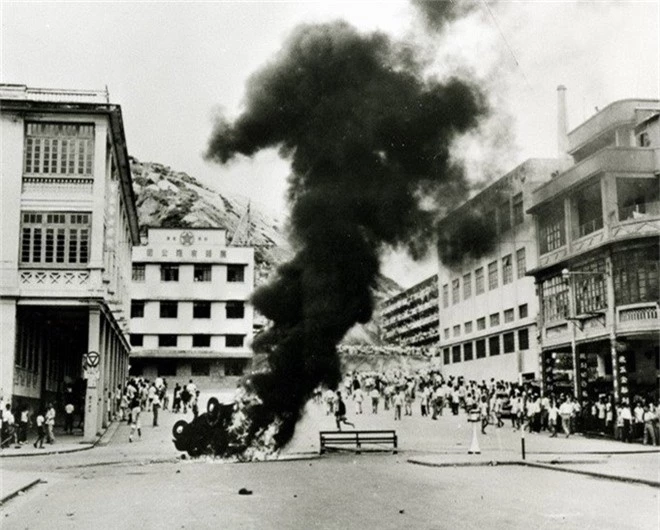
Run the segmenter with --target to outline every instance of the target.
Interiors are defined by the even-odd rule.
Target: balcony
[[[549,202],[590,177],[599,173],[618,172],[630,174],[652,174],[660,170],[660,149],[619,147],[604,149],[569,169],[535,190],[532,195],[532,203],[529,211],[535,211],[541,206]]]
[[[617,332],[624,332],[656,331],[660,330],[659,309],[657,303],[640,303],[617,307]]]

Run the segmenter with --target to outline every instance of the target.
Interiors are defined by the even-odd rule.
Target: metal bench
[[[398,438],[395,430],[356,430],[354,431],[320,431],[320,454],[324,454],[331,447],[343,445],[352,445],[356,447],[356,453],[360,454],[363,444],[391,444],[393,448],[393,454],[397,454],[398,444]]]

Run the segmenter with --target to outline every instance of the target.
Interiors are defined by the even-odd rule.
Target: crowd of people
[[[593,402],[580,403],[567,393],[545,395],[532,383],[521,383],[491,379],[480,382],[452,376],[445,378],[437,369],[407,373],[399,370],[385,372],[351,372],[345,376],[339,391],[317,389],[314,396],[315,402],[323,404],[327,415],[335,414],[338,430],[346,421],[344,399],[352,401],[355,416],[368,411],[372,414],[392,413],[395,421],[401,421],[403,417],[415,414],[434,420],[446,413],[457,415],[462,411],[479,415],[482,433],[486,434],[489,424],[501,429],[509,419],[513,430],[523,429],[532,433],[547,432],[552,438],[561,435],[567,437],[576,432],[607,436],[626,442],[640,442],[644,444],[660,445],[660,404],[637,397],[631,402],[625,399],[617,406],[611,396],[601,395]]]

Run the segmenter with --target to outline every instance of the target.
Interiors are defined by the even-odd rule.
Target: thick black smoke
[[[497,226],[495,216],[478,209],[472,208],[452,215],[452,226],[443,226],[442,230],[438,230],[438,244],[439,258],[445,265],[452,266],[461,264],[465,258],[479,259],[493,250],[497,240]]]
[[[408,248],[413,255],[422,254],[428,243],[435,243],[432,227],[438,212],[432,207],[444,198],[454,201],[466,188],[462,171],[450,160],[449,149],[454,137],[474,127],[486,110],[479,88],[461,79],[425,79],[410,47],[397,44],[381,33],[361,34],[344,22],[327,24],[299,26],[274,60],[250,78],[244,109],[235,121],[219,120],[208,145],[207,158],[224,164],[237,155],[251,156],[262,149],[275,146],[292,162],[289,194],[291,231],[297,252],[292,261],[279,268],[276,279],[256,292],[253,298],[255,308],[273,322],[271,327],[258,336],[252,348],[268,354],[269,371],[253,376],[251,383],[263,404],[253,419],[258,430],[277,418],[281,423],[276,439],[280,447],[290,439],[305,402],[319,383],[334,388],[341,375],[336,345],[354,324],[367,322],[372,316],[371,290],[379,269],[379,252],[385,246]],[[431,194],[435,201],[423,200]]]
[[[479,7],[479,0],[411,0],[411,2],[419,11],[429,29],[436,31],[440,31],[448,24],[454,20],[465,16]]]

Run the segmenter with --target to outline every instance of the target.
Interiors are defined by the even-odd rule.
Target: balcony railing
[[[643,219],[651,217],[656,217],[660,216],[660,201],[650,201],[625,207],[619,208],[619,220],[623,221]]]
[[[603,228],[603,221],[602,216],[591,220],[579,225],[578,233],[578,237],[582,237],[594,232]]]

